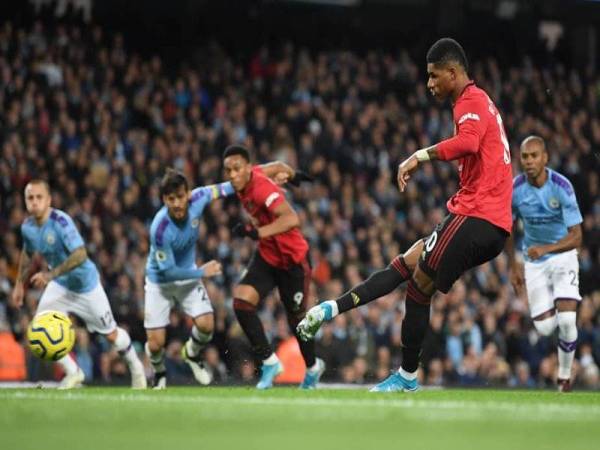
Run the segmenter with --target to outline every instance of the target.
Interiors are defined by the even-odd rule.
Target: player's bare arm
[[[208,278],[220,275],[222,272],[222,266],[220,262],[216,260],[212,260],[199,267],[203,272],[203,277]]]
[[[287,164],[279,161],[275,161],[269,163],[260,165],[261,169],[266,176],[272,179],[279,185],[284,184],[295,177],[295,170]]]
[[[286,232],[287,231],[297,227],[301,224],[298,216],[289,203],[286,201],[276,207],[273,212],[277,216],[276,220],[269,224],[261,227],[257,229],[259,238],[265,238]]]
[[[439,159],[437,147],[435,145],[417,151],[399,165],[397,179],[398,185],[401,192],[405,192],[404,191],[412,173],[416,170],[419,164],[426,161],[435,160]]]
[[[56,267],[49,271],[41,271],[33,275],[30,280],[33,286],[37,288],[43,288],[53,279],[66,273],[85,262],[87,258],[87,252],[84,246],[81,246],[73,251],[65,261]]]
[[[524,274],[524,269],[523,264],[517,261],[516,257],[514,239],[514,231],[506,241],[505,246],[505,250],[508,257],[508,261],[510,278],[511,283],[517,295],[521,295],[522,292],[525,285]]]
[[[16,307],[21,307],[23,302],[24,292],[24,284],[27,279],[28,278],[31,264],[31,259],[25,250],[22,250],[20,255],[18,271],[14,288],[11,295],[11,306]]]
[[[582,236],[581,225],[579,224],[568,228],[568,232],[566,236],[555,243],[529,247],[527,251],[529,256],[532,260],[536,260],[549,253],[561,253],[580,247],[582,243]]]

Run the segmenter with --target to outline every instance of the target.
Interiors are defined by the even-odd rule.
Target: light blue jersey
[[[35,253],[42,254],[51,270],[64,262],[74,250],[85,245],[83,240],[71,217],[61,210],[52,209],[48,220],[40,226],[33,217],[27,218],[21,227],[24,249],[29,256]],[[98,283],[99,275],[95,265],[88,257],[83,263],[53,280],[69,290],[78,293],[85,293],[94,289]]]
[[[152,222],[150,230],[150,250],[146,266],[146,274],[150,281],[157,283],[166,283],[174,281],[200,278],[203,274],[202,270],[198,269],[195,262],[196,258],[196,243],[199,237],[199,222],[205,208],[211,201],[220,197],[231,195],[235,192],[230,182],[193,189],[189,204],[187,218],[179,222],[174,220],[169,216],[167,207],[163,206],[156,214]]]
[[[518,175],[513,181],[513,192],[512,203],[513,219],[521,218],[524,225],[524,236],[522,248],[526,261],[531,261],[527,256],[527,249],[532,246],[556,243],[568,234],[568,228],[583,222],[572,185],[566,177],[552,170],[547,168],[547,179],[544,185],[539,188],[532,185],[528,182],[525,174]],[[550,253],[534,261],[536,263],[541,262],[555,255]]]

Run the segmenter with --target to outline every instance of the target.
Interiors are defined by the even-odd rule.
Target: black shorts
[[[307,255],[302,262],[285,269],[274,267],[265,260],[256,249],[249,264],[239,283],[252,286],[258,293],[261,299],[265,297],[277,286],[282,301],[289,315],[298,318],[303,318],[306,311],[307,302],[311,277],[311,266]]]
[[[505,242],[509,235],[506,231],[483,219],[467,216],[448,214],[424,242],[424,249],[419,259],[419,267],[434,280],[435,288],[443,293],[447,293],[458,278],[465,272],[494,258],[503,250]]]

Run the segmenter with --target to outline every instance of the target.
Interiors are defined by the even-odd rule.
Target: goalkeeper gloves
[[[299,187],[301,182],[304,181],[310,182],[314,181],[314,177],[300,170],[296,170],[293,178],[292,178],[287,182],[290,184],[294,186]]]
[[[248,237],[254,240],[258,240],[259,238],[258,230],[249,224],[245,224],[240,222],[235,225],[232,230],[233,235],[240,237]]]

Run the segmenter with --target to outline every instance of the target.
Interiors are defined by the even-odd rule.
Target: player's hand
[[[250,224],[245,224],[240,222],[233,227],[232,232],[235,236],[242,237],[249,237],[254,240],[258,240],[259,238],[258,230]]]
[[[40,289],[44,288],[52,279],[52,277],[49,272],[45,271],[40,271],[32,276],[30,280],[31,283],[35,288]]]
[[[533,246],[528,248],[527,252],[528,256],[531,260],[536,260],[540,258],[546,254],[547,252],[544,246]]]
[[[9,305],[15,308],[19,308],[23,305],[24,293],[24,287],[22,283],[21,282],[17,282],[11,294],[10,298]]]
[[[418,165],[418,160],[414,154],[405,160],[399,165],[397,179],[398,185],[400,192],[404,192],[404,191],[412,173],[415,171]]]
[[[221,263],[215,260],[212,260],[208,262],[201,266],[201,268],[204,272],[204,277],[208,278],[220,275],[222,272],[222,267]]]
[[[289,183],[294,186],[299,187],[301,182],[306,181],[306,182],[310,182],[314,181],[314,177],[300,170],[296,170],[293,177],[288,180]]]
[[[279,172],[273,177],[273,181],[279,186],[281,186],[290,181],[290,177],[291,177],[290,173],[286,172]]]
[[[525,285],[524,273],[524,269],[522,263],[517,263],[510,268],[510,280],[514,290],[519,297],[522,293]]]

